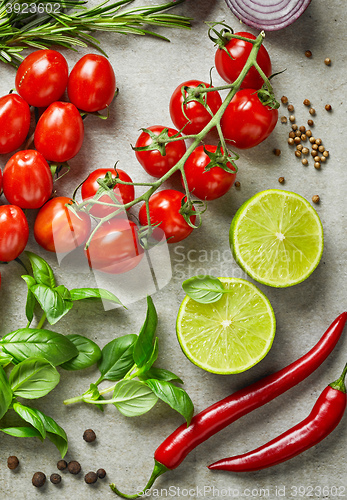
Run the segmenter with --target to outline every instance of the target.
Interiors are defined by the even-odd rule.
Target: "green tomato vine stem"
[[[150,188],[132,201],[120,206],[111,214],[99,219],[97,224],[91,233],[85,247],[87,249],[94,235],[102,224],[110,220],[121,212],[128,209],[141,202],[145,202],[148,222],[148,226],[151,226],[149,210],[149,199],[155,191],[177,171],[181,173],[188,205],[192,206],[191,196],[184,170],[184,166],[187,159],[208,133],[215,127],[218,132],[223,150],[226,160],[228,157],[228,152],[225,139],[222,132],[220,124],[221,119],[227,107],[241,86],[243,80],[251,67],[255,67],[264,81],[268,91],[272,93],[272,87],[269,80],[256,62],[257,55],[265,37],[264,30],[254,40],[229,33],[229,37],[240,39],[252,43],[253,46],[246,63],[236,80],[230,84],[217,87],[213,87],[199,88],[199,94],[209,92],[228,89],[229,92],[218,110],[205,127],[197,135],[188,135],[179,137],[170,138],[164,142],[174,142],[178,140],[193,139],[193,141],[179,161],[166,173],[160,178],[152,183],[131,183],[122,181],[118,179],[116,183],[128,185],[131,184],[138,186],[144,186]],[[86,208],[94,203],[98,203],[115,207],[115,205],[97,201],[105,192],[95,195],[92,200],[88,200],[78,205],[78,210],[86,210]]]

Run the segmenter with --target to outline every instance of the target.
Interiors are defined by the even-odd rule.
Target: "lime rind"
[[[317,212],[303,197],[295,193],[282,190],[273,189],[258,193],[244,203],[235,214],[230,229],[230,244],[234,258],[243,270],[255,280],[263,284],[279,288],[292,286],[301,282],[308,278],[317,267],[321,259],[324,246],[323,228]],[[282,241],[273,235],[286,236]]]
[[[186,296],[181,305],[177,319],[177,335],[181,348],[190,361],[206,371],[218,374],[231,374],[243,372],[256,364],[263,359],[270,349],[274,338],[276,327],[276,322],[273,309],[267,297],[253,284],[245,280],[233,278],[220,278],[226,288],[230,288],[231,292],[224,295],[218,302],[211,304],[201,304]]]

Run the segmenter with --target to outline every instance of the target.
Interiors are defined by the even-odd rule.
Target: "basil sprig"
[[[145,320],[139,335],[131,334],[125,335],[109,342],[102,350],[98,366],[101,375],[96,382],[82,395],[64,401],[65,405],[81,402],[95,405],[102,410],[105,404],[113,404],[123,415],[131,417],[140,415],[149,411],[156,403],[159,398],[184,417],[189,425],[194,411],[193,403],[185,390],[176,386],[175,383],[183,383],[179,377],[170,371],[159,368],[152,367],[158,356],[158,339],[155,335],[158,321],[157,313],[151,297],[147,296],[147,311]],[[99,390],[98,385],[105,380],[118,382],[104,390]],[[103,395],[110,392],[114,393],[110,399],[104,399]]]
[[[56,368],[46,359],[42,357],[29,357],[13,367],[8,379],[2,367],[0,365],[0,421],[10,408],[28,425],[22,426],[5,427],[0,424],[0,432],[16,437],[36,437],[43,441],[46,437],[54,443],[60,452],[63,459],[67,451],[68,443],[65,431],[50,417],[38,410],[28,406],[17,400],[17,397],[28,399],[36,399],[46,395],[55,388],[59,381],[60,376]]]
[[[57,287],[53,271],[47,262],[42,258],[31,252],[26,252],[32,266],[33,276],[27,275],[22,276],[28,287],[26,307],[26,314],[29,326],[33,319],[35,306],[39,304],[48,322],[52,325],[56,323],[65,315],[66,315],[73,306],[74,302],[83,299],[104,299],[122,305],[119,299],[112,293],[106,290],[98,288],[78,288],[69,290],[62,284]]]

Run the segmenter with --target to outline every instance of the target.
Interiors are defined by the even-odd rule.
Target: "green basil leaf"
[[[41,419],[37,414],[35,409],[25,406],[18,402],[14,402],[13,407],[14,411],[24,420],[29,423],[35,428],[36,428],[43,438],[47,437],[46,436],[46,431],[43,423]]]
[[[0,367],[0,420],[6,413],[12,401],[13,393],[9,382],[5,373],[5,372],[1,366]]]
[[[33,270],[33,274],[36,282],[47,286],[51,288],[55,288],[55,280],[53,272],[51,268],[45,260],[32,252],[26,251],[27,257],[28,255]]]
[[[43,439],[39,431],[35,428],[26,426],[27,427],[16,427],[0,428],[0,431],[12,436],[17,437],[37,437],[42,441],[44,440]]]
[[[170,382],[165,381],[156,379],[149,379],[145,382],[156,396],[166,403],[172,408],[183,416],[186,420],[188,425],[189,425],[193,415],[194,411],[194,407],[192,402],[190,398],[186,392],[182,389],[176,386]]]
[[[50,417],[44,414],[40,410],[35,409],[36,414],[40,417],[46,431],[48,439],[56,446],[61,454],[62,459],[66,455],[68,448],[68,441],[67,436],[64,430]]]
[[[71,334],[66,336],[74,345],[78,351],[78,355],[77,356],[62,364],[61,367],[66,370],[78,370],[86,368],[91,366],[97,362],[101,357],[101,351],[99,347],[96,343],[85,337],[80,335],[75,334]]]
[[[142,327],[137,340],[134,347],[134,351],[133,355],[135,363],[140,369],[148,361],[152,353],[155,333],[157,325],[158,319],[155,307],[152,300],[150,296],[147,296],[147,312],[145,321]]]
[[[112,293],[104,289],[100,288],[79,288],[70,290],[71,298],[72,301],[87,299],[101,299],[108,300],[112,302],[117,303],[125,307],[117,297]]]
[[[79,353],[76,347],[67,337],[62,334],[43,329],[39,329],[23,328],[10,333],[3,337],[0,341],[0,345],[6,353],[12,356],[18,361],[23,361],[30,357],[42,357],[46,359],[55,366],[57,366],[77,356]]]
[[[60,377],[58,372],[55,367],[43,358],[29,358],[16,365],[12,370],[9,379],[10,385],[15,396],[19,396],[28,399],[36,399],[44,396],[50,392],[59,382]]]
[[[128,417],[139,416],[149,411],[156,403],[158,398],[149,387],[138,381],[132,380],[123,380],[116,385],[113,396],[112,401],[118,410],[124,415]]]
[[[167,370],[159,368],[152,367],[151,369],[140,375],[140,378],[144,380],[149,379],[156,379],[166,381],[174,381],[183,384],[183,382],[178,376],[171,372]]]
[[[188,296],[194,300],[201,303],[212,303],[218,301],[222,297],[225,292],[223,285],[219,279],[215,277],[210,276],[199,275],[185,280],[182,284],[183,289]]]
[[[0,366],[5,367],[9,365],[13,360],[13,359],[14,358],[5,352],[1,352],[0,350]]]
[[[22,277],[27,284],[28,288],[26,304],[26,316],[29,322],[29,324],[32,322],[34,314],[34,309],[36,304],[36,300],[35,297],[31,291],[30,287],[36,284],[36,279],[29,275],[22,275]]]
[[[67,289],[62,285],[54,289],[52,289],[45,285],[41,284],[36,284],[30,288],[36,299],[45,313],[48,321],[52,325],[58,321],[74,306]]]
[[[133,355],[133,347],[138,337],[134,334],[128,334],[113,340],[106,345],[104,347],[101,352],[101,357],[98,363],[98,366],[101,373],[101,376],[97,382],[97,385],[103,380],[117,381],[122,379],[134,364]]]
[[[153,347],[152,352],[147,362],[138,370],[137,375],[138,376],[148,371],[152,366],[156,360],[158,356],[158,338],[156,337]]]

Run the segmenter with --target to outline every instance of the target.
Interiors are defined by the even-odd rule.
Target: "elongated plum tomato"
[[[0,207],[0,261],[7,262],[14,260],[22,253],[27,243],[29,235],[29,228],[27,220],[21,208],[13,205],[4,205]]]
[[[195,196],[203,200],[214,200],[226,194],[234,183],[236,177],[236,173],[230,173],[217,166],[214,167],[207,171],[204,168],[209,164],[210,160],[209,156],[204,152],[204,146],[198,146],[188,158],[184,166],[184,169],[189,189],[189,191]],[[215,153],[217,149],[217,146],[211,145],[205,145],[205,149],[210,152]],[[233,165],[229,162],[227,164],[228,168],[233,169]]]
[[[202,103],[195,101],[191,101],[184,105],[184,114],[182,110],[182,104],[184,99],[182,93],[182,87],[185,86],[194,88],[202,84],[206,87],[210,87],[210,85],[199,80],[190,80],[183,83],[176,88],[171,97],[169,106],[171,118],[176,128],[180,130],[184,127],[182,132],[187,135],[192,134],[197,134],[208,124],[212,117],[207,108]],[[217,112],[222,103],[221,97],[217,91],[211,91],[200,95],[207,96],[205,101],[210,109],[213,115]],[[188,95],[186,91],[184,95]]]
[[[127,173],[120,169],[117,169],[117,172],[113,169],[101,168],[92,172],[84,182],[82,185],[81,191],[82,199],[86,200],[93,197],[101,186],[97,183],[98,179],[104,179],[107,172],[109,172],[113,178],[116,178],[118,172],[118,176],[121,181],[128,182],[133,182]],[[134,200],[135,192],[134,185],[116,184],[113,189],[116,199],[124,205]],[[110,214],[116,210],[116,208],[95,204],[90,210],[91,215],[102,218]],[[102,195],[98,201],[106,203],[114,203],[108,195]]]
[[[79,151],[82,145],[84,136],[84,128],[83,121],[79,112],[73,104],[64,102],[53,102],[41,116],[37,124],[34,135],[34,141],[36,149],[43,155],[46,160],[61,163],[67,161],[75,156]]]
[[[221,126],[223,134],[226,140],[239,149],[246,149],[254,147],[264,141],[271,133],[275,127],[278,119],[278,110],[262,104],[255,89],[244,89],[237,92],[223,114],[221,121]]]
[[[37,242],[43,248],[48,251],[59,253],[70,252],[86,241],[90,232],[91,224],[90,218],[86,213],[80,212],[78,217],[69,210],[65,205],[72,204],[72,200],[67,197],[57,197],[48,201],[39,211],[36,218],[34,226],[34,235]]]
[[[123,218],[114,218],[107,222],[103,223],[93,236],[89,245],[85,253],[90,267],[103,272],[113,274],[120,274],[129,271],[137,266],[143,257],[143,250],[139,243],[137,233],[137,227],[135,223]]]
[[[0,98],[0,154],[6,154],[14,151],[19,148],[26,138],[29,131],[30,123],[30,109],[28,104],[21,97],[16,94],[9,94]]]
[[[147,173],[152,176],[160,178],[172,168],[182,157],[186,151],[186,146],[183,140],[177,140],[179,141],[169,142],[165,147],[165,155],[162,155],[160,151],[156,149],[145,151],[136,151],[135,154],[137,159]],[[152,138],[147,132],[143,131],[137,140],[135,147],[146,147],[152,143]],[[151,126],[147,129],[157,136],[167,127],[161,126]],[[168,127],[168,136],[171,137],[179,132],[178,131]],[[178,137],[183,137],[180,133]]]
[[[68,83],[68,92],[69,100],[78,108],[84,111],[91,112],[95,112],[103,109],[110,104],[114,97],[116,86],[116,81],[114,71],[110,63],[104,56],[95,54],[87,54],[78,61],[73,68],[69,76]]]
[[[48,164],[44,158],[38,151],[32,150],[23,150],[12,156],[5,166],[3,173],[3,185],[4,195],[11,204],[16,205],[22,208],[40,208],[50,198],[53,188],[53,184],[52,175]]]
[[[49,50],[38,50],[28,55],[23,61],[18,68],[15,80],[15,85],[18,92],[28,104],[37,107],[46,107],[60,99],[66,89],[68,78],[68,64],[64,57],[57,51],[48,49]]]
[[[152,225],[156,225],[160,223],[159,227],[160,231],[154,230],[153,233],[153,237],[160,240],[162,236],[162,230],[165,234],[165,236],[168,240],[168,243],[176,243],[186,238],[193,230],[184,219],[182,215],[179,212],[182,203],[182,199],[185,197],[183,193],[170,189],[157,192],[150,197],[149,202],[149,206],[150,220]],[[140,207],[139,216],[140,224],[144,226],[148,225],[146,209],[145,203]],[[191,215],[190,220],[194,224],[196,217]]]
[[[215,55],[215,66],[220,76],[228,83],[233,83],[238,77],[246,63],[253,46],[252,43],[233,38],[226,44],[224,49],[218,48]],[[256,69],[252,66],[247,73],[241,85],[241,89],[246,88],[260,89],[264,82]],[[257,55],[257,62],[267,77],[271,77],[271,61],[268,52],[262,44]],[[249,32],[239,32],[234,34],[251,39],[257,38]]]

